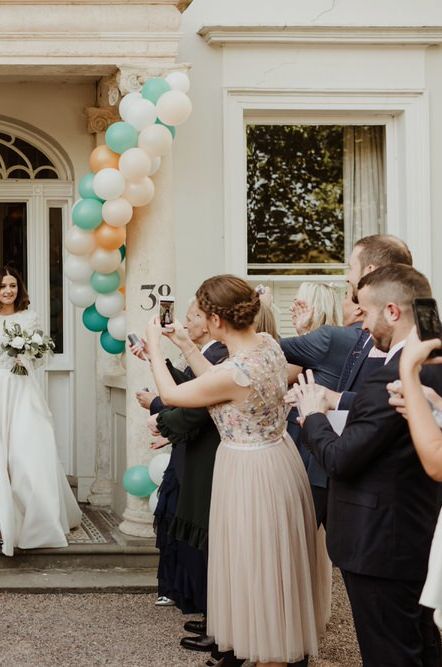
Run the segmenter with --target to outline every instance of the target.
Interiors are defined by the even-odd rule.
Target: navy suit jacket
[[[386,385],[399,377],[400,350],[390,362],[372,374],[354,400],[345,428],[340,437],[335,433],[325,415],[316,413],[306,418],[303,429],[303,440],[330,476],[327,522],[327,547],[332,561],[342,569],[357,574],[394,579],[424,581],[427,572],[429,552],[439,510],[438,485],[426,475],[414,448],[407,421],[390,406]],[[442,372],[440,367],[424,367],[421,376],[422,383],[442,393]]]
[[[361,328],[359,324],[348,327],[341,327],[325,325],[310,333],[305,335],[281,339],[280,344],[288,362],[300,366],[305,370],[311,369],[317,383],[333,390],[337,389],[339,378],[346,359],[360,335]],[[289,411],[287,429],[297,446],[303,460],[311,485],[327,488],[327,474],[307,449],[302,445],[300,437],[301,429],[297,421],[298,412],[295,408]]]
[[[344,384],[342,374],[339,380],[337,391],[343,392],[342,393],[338,406],[340,410],[349,410],[354,400],[357,393],[370,375],[384,365],[385,358],[381,357],[369,357],[369,353],[373,347],[373,340],[370,338],[365,345],[359,357],[355,363],[349,376]],[[346,366],[345,360],[343,368]],[[353,350],[348,353],[352,354]]]

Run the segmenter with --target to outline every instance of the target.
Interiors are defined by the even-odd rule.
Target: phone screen
[[[174,315],[174,309],[175,301],[174,297],[169,297],[160,299],[160,323],[162,328],[165,328],[173,324],[175,318]]]
[[[416,324],[420,340],[427,340],[437,338],[441,338],[442,332],[442,326],[440,320],[436,301],[430,298],[422,299],[417,298],[414,303],[414,311]]]

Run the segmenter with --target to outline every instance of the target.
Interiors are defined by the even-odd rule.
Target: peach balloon
[[[95,231],[95,235],[97,246],[106,250],[115,250],[119,248],[124,244],[126,237],[126,227],[113,227],[103,222]]]
[[[119,288],[119,290],[124,296],[126,292],[126,290],[125,286],[123,286]]]
[[[107,145],[103,144],[96,147],[92,152],[90,156],[89,161],[90,167],[93,172],[97,172],[105,168],[111,168],[118,169],[120,156],[109,149]]]

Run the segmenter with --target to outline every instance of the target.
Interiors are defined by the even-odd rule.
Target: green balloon
[[[93,180],[95,175],[93,172],[89,172],[82,177],[79,183],[79,193],[82,198],[94,198],[101,202],[105,201],[96,196],[96,194],[93,188]]]
[[[140,497],[149,497],[157,487],[151,479],[147,467],[142,465],[136,465],[126,470],[123,477],[123,487],[129,494]]]
[[[138,132],[133,126],[126,122],[120,121],[110,125],[105,134],[106,145],[114,152],[119,154],[123,153],[127,150],[138,146]]]
[[[171,126],[164,123],[157,118],[155,122],[156,124],[160,124],[167,128],[170,132],[172,135],[173,139],[175,139],[176,134],[176,130],[175,126]]]
[[[156,104],[161,95],[172,89],[166,80],[160,77],[156,77],[147,80],[144,84],[141,91],[142,97],[150,101],[154,104]]]
[[[72,220],[74,224],[83,229],[88,230],[96,229],[102,223],[102,202],[95,198],[86,198],[77,202],[75,206],[72,210]]]
[[[125,349],[125,342],[121,340],[114,339],[108,331],[103,331],[100,337],[100,341],[101,345],[105,351],[111,354],[121,354]]]
[[[94,272],[91,277],[90,282],[91,285],[96,292],[103,294],[109,293],[117,290],[120,284],[120,275],[117,270],[113,272],[108,274],[98,272]]]
[[[121,257],[121,261],[123,261],[125,259],[126,255],[126,246],[124,243],[119,249]]]
[[[84,310],[83,313],[82,318],[84,326],[89,330],[95,332],[99,332],[105,330],[107,327],[108,318],[104,317],[100,314],[97,311],[94,304]]]

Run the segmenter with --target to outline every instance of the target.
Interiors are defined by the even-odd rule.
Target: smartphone
[[[175,297],[168,296],[160,299],[160,324],[162,328],[169,328],[173,323],[175,318],[174,315]]]
[[[442,339],[442,324],[439,317],[437,302],[432,298],[416,298],[413,303],[413,311],[418,334],[419,338],[422,340],[428,340],[436,338]],[[442,349],[436,349],[430,353],[430,357],[438,356],[442,356]]]
[[[143,347],[143,344],[139,337],[134,333],[129,333],[127,336],[127,337],[129,341],[132,346],[139,346]]]

